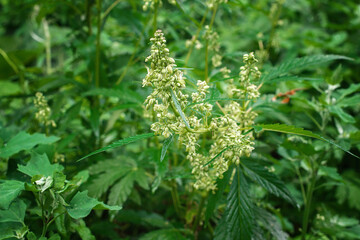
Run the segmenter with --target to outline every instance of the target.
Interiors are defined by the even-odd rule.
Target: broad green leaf
[[[281,77],[290,72],[294,70],[299,70],[314,66],[328,62],[336,60],[352,60],[352,59],[344,56],[336,55],[316,55],[312,56],[308,56],[300,58],[291,59],[286,61],[278,66],[274,67],[270,69],[268,74],[264,74],[262,78],[261,79],[262,82],[267,82],[276,78]]]
[[[14,83],[10,81],[0,81],[0,96],[7,96],[16,94],[21,92],[21,89],[19,84],[18,83]]]
[[[24,201],[23,201],[19,199],[15,201],[14,201],[7,210],[0,210],[0,223],[10,222],[14,222],[23,223],[24,221],[26,209],[27,207]]]
[[[191,129],[191,128],[188,122],[187,121],[186,117],[182,110],[180,103],[179,103],[177,98],[175,94],[172,89],[170,89],[171,91],[171,96],[176,109],[180,115],[180,116],[184,122],[187,128]]]
[[[359,106],[360,104],[360,94],[358,94],[347,98],[345,98],[341,100],[336,103],[336,106],[343,107],[350,107]]]
[[[20,165],[18,165],[18,171],[19,171],[31,177],[35,176],[36,175],[42,175],[46,177],[50,176],[51,178],[55,172],[61,172],[64,168],[60,165],[58,163],[54,164],[50,164],[50,163],[46,154],[40,154],[33,152],[30,161],[28,162],[26,166]]]
[[[360,159],[360,157],[354,154],[347,150],[343,147],[337,144],[331,140],[314,133],[310,132],[312,131],[305,130],[302,128],[296,127],[291,125],[279,124],[260,124],[252,127],[257,128],[266,131],[271,131],[285,133],[298,135],[310,137],[318,139],[324,141],[333,145],[337,147],[347,153],[359,159]]]
[[[23,131],[22,131],[12,138],[9,141],[4,147],[0,148],[0,157],[5,158],[7,158],[23,150],[27,150],[31,149],[37,145],[40,144],[51,144],[59,140],[60,138],[53,136],[51,136],[47,137],[46,135],[38,133],[31,135]]]
[[[139,185],[141,187],[146,190],[149,190],[149,186],[148,179],[147,175],[144,169],[142,168],[140,168],[135,171],[134,172],[135,176],[135,180]]]
[[[329,108],[330,112],[334,114],[340,118],[343,122],[348,123],[354,123],[356,122],[355,118],[351,116],[351,115],[347,113],[340,107],[335,105],[336,106],[330,106]]]
[[[173,239],[180,240],[187,240],[180,232],[180,231],[174,228],[168,228],[170,229],[166,229],[156,230],[148,233],[139,238],[139,240],[175,240]]]
[[[80,161],[86,158],[102,152],[128,144],[142,139],[146,139],[154,136],[154,133],[148,133],[146,134],[145,134],[134,136],[117,141],[107,146],[97,150],[83,157],[76,161]]]
[[[136,176],[135,172],[133,171],[128,174],[112,187],[110,191],[108,203],[112,205],[118,205],[122,206],[123,204],[131,193],[134,183]]]
[[[320,165],[318,175],[321,176],[326,176],[336,181],[343,181],[343,179],[339,173],[337,172],[337,168],[333,167],[321,166]]]
[[[50,240],[61,240],[61,238],[59,234],[55,234],[53,235],[49,238],[47,239]]]
[[[242,172],[241,167],[237,166],[235,175],[232,183],[230,189],[227,200],[227,206],[226,206],[228,213],[226,217],[227,229],[230,239],[239,239],[250,240],[252,236],[252,230],[254,225],[253,210],[253,205],[250,198],[249,193],[249,187],[246,179]]]
[[[345,89],[340,89],[336,92],[339,92],[341,94],[338,100],[339,101],[340,101],[347,96],[351,94],[359,91],[360,87],[360,83],[358,84],[351,84],[349,88]]]
[[[81,192],[78,192],[73,198],[70,202],[70,206],[66,208],[67,211],[70,216],[75,219],[83,218],[89,215],[92,209],[96,209],[115,210],[121,210],[121,206],[110,206],[103,203],[93,198],[88,197],[87,192],[89,191],[85,191]]]
[[[0,240],[4,239],[8,239],[13,237],[14,239],[16,236],[16,231],[22,231],[20,230],[24,227],[23,226],[21,223],[15,222],[9,222],[1,223],[0,221]]]
[[[163,142],[163,146],[161,152],[160,161],[161,163],[164,159],[168,148],[172,142],[174,137],[173,133],[171,136],[164,140],[166,141]]]
[[[297,206],[296,200],[294,198],[290,193],[283,182],[274,174],[270,172],[265,168],[259,164],[253,161],[247,159],[243,159],[242,158],[241,163],[244,167],[244,171],[249,177],[251,179],[276,196],[284,199],[295,206]]]
[[[81,219],[82,220],[80,220],[76,222],[71,221],[70,226],[71,224],[71,228],[73,228],[79,235],[82,240],[94,240],[96,239],[94,235],[91,232],[91,231],[86,225],[85,221]]]
[[[0,187],[0,209],[8,209],[10,204],[13,200],[17,198],[21,191],[25,189],[24,184],[24,182],[22,182],[14,180],[7,180],[1,184]]]

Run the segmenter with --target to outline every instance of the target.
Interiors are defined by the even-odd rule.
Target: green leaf
[[[53,235],[49,238],[47,239],[50,240],[61,240],[61,238],[59,234],[55,234]]]
[[[108,203],[112,205],[118,205],[122,206],[130,194],[133,188],[134,183],[136,176],[135,171],[134,173],[133,171],[128,174],[112,187],[110,191]]]
[[[277,220],[275,216],[263,209],[258,207],[257,206],[254,210],[256,217],[263,227],[266,229],[273,235],[274,239],[279,240],[287,240],[289,237],[289,235],[283,231],[280,224]]]
[[[82,220],[80,220],[76,222],[71,221],[71,226],[79,235],[82,240],[94,240],[96,239],[94,235],[91,232],[91,231],[86,225],[85,221],[81,219]]]
[[[160,161],[161,163],[164,159],[168,148],[172,142],[174,137],[173,133],[171,136],[164,140],[166,141],[163,142],[163,146],[161,152]]]
[[[225,151],[231,147],[232,146],[229,146],[227,147],[222,150],[208,162],[204,165],[204,167],[210,164],[217,158],[222,155]]]
[[[268,74],[264,74],[262,78],[261,79],[262,82],[267,82],[276,78],[281,77],[290,72],[290,71],[304,69],[308,67],[312,67],[317,65],[324,64],[324,63],[336,60],[354,60],[352,59],[344,56],[336,55],[316,55],[312,56],[307,56],[305,57],[288,60],[278,66],[274,67],[270,69]]]
[[[146,133],[148,134],[143,134],[127,138],[114,142],[111,144],[107,146],[97,150],[83,157],[76,161],[80,161],[86,158],[102,152],[128,144],[142,139],[146,139],[154,136],[154,133]]]
[[[356,121],[354,117],[353,117],[349,114],[344,111],[341,107],[335,105],[333,106],[329,106],[329,111],[339,117],[343,122],[348,123],[355,123]]]
[[[359,95],[355,95],[347,98],[344,98],[336,103],[336,106],[343,107],[350,107],[359,106],[360,104],[360,94],[357,94]]]
[[[142,236],[139,240],[160,240],[158,239],[165,240],[175,240],[173,239],[180,240],[184,240],[188,239],[184,237],[180,232],[180,231],[174,228],[169,228],[171,229],[166,229],[156,230],[148,233]]]
[[[337,172],[337,168],[324,166],[320,166],[319,169],[319,173],[318,171],[319,176],[326,176],[336,181],[340,181],[339,182],[343,181],[343,179],[339,173]]]
[[[253,218],[253,205],[250,198],[249,193],[249,187],[246,179],[242,172],[241,168],[238,165],[236,168],[236,173],[232,182],[227,200],[227,210],[228,214],[226,215],[227,231],[230,239],[237,239],[250,240],[252,236],[252,230],[254,225]]]
[[[134,172],[135,176],[135,180],[139,185],[141,187],[146,190],[149,190],[149,186],[148,179],[147,175],[144,169],[140,168],[138,169]]]
[[[24,182],[22,182],[14,180],[6,180],[5,182],[0,185],[0,209],[8,209],[12,201],[17,198],[21,191],[25,189],[24,184]]]
[[[208,223],[208,222],[212,216],[216,207],[224,192],[229,182],[233,169],[231,166],[224,174],[224,175],[222,179],[218,179],[217,182],[216,187],[217,185],[217,190],[215,194],[211,193],[209,193],[205,214],[205,222]]]
[[[27,207],[24,201],[23,201],[19,199],[15,201],[14,201],[7,210],[0,210],[0,223],[13,222],[23,223],[24,221],[26,209]]]
[[[249,177],[251,179],[276,196],[284,199],[295,206],[297,206],[296,200],[294,198],[290,193],[283,182],[274,174],[270,172],[265,168],[259,164],[251,160],[245,159],[241,159],[241,163],[244,167],[244,171]]]
[[[23,225],[20,223],[11,222],[8,222],[4,223],[0,223],[0,240],[5,239],[11,238],[12,237],[16,237],[16,231],[21,231],[22,228],[23,230]]]
[[[187,121],[186,117],[182,110],[180,103],[179,103],[177,98],[175,94],[172,89],[170,89],[171,93],[171,96],[176,109],[180,115],[180,116],[184,122],[187,128],[191,129],[191,128],[188,122]]]
[[[12,138],[10,140],[4,147],[0,148],[0,157],[5,158],[7,158],[23,150],[28,150],[39,144],[51,144],[59,140],[60,138],[53,136],[51,136],[47,137],[46,135],[38,133],[31,135],[23,131],[22,131]]]
[[[284,133],[293,134],[310,137],[318,139],[326,142],[331,144],[353,156],[359,159],[360,159],[360,157],[354,154],[347,150],[343,147],[337,144],[331,140],[314,133],[310,132],[312,131],[305,130],[302,128],[296,127],[291,125],[279,124],[260,124],[252,127],[256,128],[254,127],[260,127],[265,131],[271,131]]]
[[[18,171],[19,171],[31,177],[35,176],[36,175],[41,175],[46,177],[50,176],[52,177],[55,172],[61,172],[64,168],[60,165],[58,163],[54,164],[50,164],[50,163],[46,154],[40,154],[33,152],[30,161],[28,162],[26,166],[20,165],[18,165]]]
[[[121,99],[126,100],[130,102],[138,103],[143,104],[143,98],[137,93],[129,89],[123,90],[119,89],[107,88],[95,88],[88,91],[83,94],[85,96],[99,96],[99,95],[107,97],[115,97]]]
[[[87,192],[88,191],[84,191],[82,192],[78,192],[73,198],[70,203],[70,206],[66,208],[68,213],[72,218],[76,219],[83,218],[89,215],[92,209],[96,209],[115,210],[121,210],[122,207],[118,206],[110,206],[103,203],[93,198],[88,197]]]

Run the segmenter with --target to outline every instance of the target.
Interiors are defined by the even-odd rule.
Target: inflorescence
[[[228,87],[226,91],[229,98],[237,98],[237,101],[230,101],[221,108],[223,115],[214,117],[212,113],[213,105],[206,101],[209,87],[206,81],[197,80],[197,90],[191,94],[191,102],[189,95],[183,93],[186,85],[182,71],[176,68],[175,60],[170,57],[169,50],[166,46],[166,40],[161,30],[157,30],[152,39],[151,55],[144,60],[150,63],[150,68],[147,68],[147,74],[143,81],[143,86],[150,86],[154,89],[145,101],[146,109],[152,110],[156,120],[151,126],[156,135],[161,135],[167,138],[174,134],[179,135],[179,140],[185,147],[188,159],[192,168],[192,173],[196,180],[194,184],[195,189],[216,190],[216,179],[221,178],[231,163],[239,164],[242,156],[249,156],[253,150],[254,141],[253,133],[248,131],[251,127],[257,114],[248,106],[250,101],[255,101],[259,96],[258,87],[251,82],[261,76],[256,64],[257,61],[253,53],[243,55],[244,66],[240,68],[239,80],[237,85],[233,79],[228,79]],[[208,155],[198,152],[200,135],[211,133],[212,140]],[[230,70],[224,67],[221,71],[225,76],[229,77]],[[184,109],[190,109],[184,114]]]

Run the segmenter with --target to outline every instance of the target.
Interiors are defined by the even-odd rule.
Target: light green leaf
[[[6,180],[5,182],[0,185],[0,209],[8,209],[10,204],[13,200],[17,198],[21,191],[25,189],[24,184],[24,182],[22,182],[14,180]]]
[[[7,210],[0,210],[0,223],[13,222],[23,223],[24,221],[26,209],[27,207],[24,201],[23,201],[19,199],[15,201],[14,201]]]
[[[340,119],[346,123],[354,123],[356,122],[355,118],[351,116],[351,115],[347,113],[340,107],[335,105],[336,106],[330,106],[329,108],[330,112],[334,114],[340,118]]]
[[[0,157],[5,158],[7,158],[23,150],[28,150],[39,144],[51,144],[59,140],[60,138],[53,136],[51,136],[47,137],[46,135],[38,133],[31,135],[23,131],[22,131],[12,138],[9,141],[4,147],[0,148]]]
[[[191,129],[191,128],[188,122],[187,121],[186,117],[182,110],[180,103],[179,103],[177,98],[175,94],[172,89],[170,89],[171,93],[171,96],[176,109],[180,115],[180,116],[184,122],[187,128]]]
[[[146,139],[154,136],[154,133],[148,133],[146,134],[145,134],[134,136],[117,141],[107,146],[97,150],[83,157],[76,161],[80,161],[86,158],[102,152],[128,144],[142,139]]]
[[[244,167],[244,170],[246,173],[252,180],[260,185],[271,193],[278,197],[280,197],[286,200],[295,206],[297,206],[296,200],[294,198],[290,193],[283,182],[274,174],[268,171],[267,169],[253,161],[245,159],[241,159],[241,163]]]
[[[164,140],[166,141],[163,142],[163,146],[161,152],[160,161],[161,163],[164,159],[168,148],[172,142],[174,137],[173,133],[171,136]]]
[[[326,63],[331,61],[338,60],[354,60],[352,59],[344,56],[336,55],[316,55],[312,56],[308,56],[300,58],[291,59],[286,61],[278,66],[274,67],[270,69],[268,74],[264,74],[262,78],[261,79],[262,82],[267,82],[276,78],[281,77],[294,70],[298,70],[307,68]]]
[[[88,191],[84,191],[82,192],[78,192],[73,198],[70,203],[70,206],[66,208],[68,213],[72,218],[76,219],[83,218],[89,215],[92,209],[96,209],[115,210],[121,210],[122,207],[118,206],[110,206],[103,203],[93,198],[88,197],[87,192]]]
[[[331,140],[314,133],[310,132],[312,131],[305,130],[302,128],[296,127],[291,125],[279,124],[260,124],[252,127],[256,128],[261,129],[265,131],[271,131],[284,133],[293,134],[310,137],[318,139],[324,141],[333,145],[353,156],[359,159],[360,159],[360,157],[348,151],[343,147],[337,144]]]
[[[166,229],[156,230],[148,233],[142,236],[139,240],[175,240],[173,239],[180,240],[187,240],[180,232],[180,231],[174,228],[169,228],[171,229]]]
[[[338,173],[336,168],[332,167],[322,166],[320,166],[319,171],[319,176],[326,176],[334,180],[339,181],[343,181],[343,179],[339,173]]]
[[[79,235],[82,240],[94,240],[96,239],[94,235],[92,234],[90,230],[86,225],[85,221],[81,219],[82,220],[80,220],[76,222],[71,221],[71,226]]]
[[[11,238],[12,237],[16,237],[15,231],[20,231],[23,227],[24,226],[20,223],[12,222],[7,222],[5,223],[0,223],[0,240],[5,239]]]
[[[18,171],[19,171],[31,177],[35,176],[36,175],[42,175],[46,177],[50,176],[51,177],[53,176],[54,172],[61,172],[64,168],[60,165],[58,163],[54,164],[50,164],[50,163],[46,154],[45,153],[40,155],[40,154],[33,152],[30,161],[28,162],[26,166],[20,165],[18,165]]]

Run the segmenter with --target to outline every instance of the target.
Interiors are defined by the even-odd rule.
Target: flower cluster
[[[152,10],[157,3],[161,8],[162,4],[162,0],[144,0],[143,9],[145,11],[147,11],[150,7]],[[176,5],[176,0],[168,0],[169,3],[173,5]]]
[[[211,29],[207,24],[205,27],[205,34],[204,36],[205,38],[208,42],[208,49],[214,52],[215,53],[212,58],[212,63],[214,67],[217,67],[221,65],[222,64],[221,59],[222,61],[222,56],[219,54],[220,50],[220,45],[218,40],[219,36],[217,33],[212,30]]]
[[[223,3],[227,3],[228,0],[207,0],[206,3],[206,4],[209,8],[213,8],[217,5]]]
[[[38,121],[38,122],[47,126],[52,125],[50,126],[56,127],[56,123],[52,120],[50,120],[51,112],[51,110],[49,106],[48,105],[47,101],[44,96],[41,92],[37,92],[35,96],[34,103],[35,107],[37,108],[37,112],[35,113],[35,117]]]
[[[188,104],[188,95],[184,94],[185,82],[182,72],[176,68],[175,61],[169,56],[169,51],[166,47],[166,41],[162,33],[159,29],[151,40],[152,44],[150,56],[146,58],[146,62],[150,62],[151,66],[143,82],[143,86],[150,86],[154,89],[145,101],[146,109],[152,109],[157,121],[152,124],[151,129],[158,135],[168,137],[173,134],[179,134],[179,140],[185,147],[195,180],[194,187],[198,189],[203,189],[209,191],[216,189],[216,179],[221,178],[231,163],[239,164],[241,156],[249,156],[254,148],[253,138],[252,134],[246,131],[253,125],[253,121],[256,115],[248,106],[249,100],[243,100],[243,105],[233,100],[223,107],[223,116],[217,117],[212,116],[213,105],[206,101],[209,87],[206,81],[198,80],[196,91],[191,94],[191,104]],[[233,92],[240,92],[248,98],[254,100],[259,95],[255,86],[249,80],[261,76],[255,66],[256,60],[253,53],[244,56],[244,65],[241,69],[238,87],[229,79]],[[212,143],[208,154],[203,154],[198,151],[198,142],[201,135],[209,132],[212,132]],[[231,71],[225,68],[221,72],[228,75]],[[184,114],[184,109],[189,109],[189,113]]]

